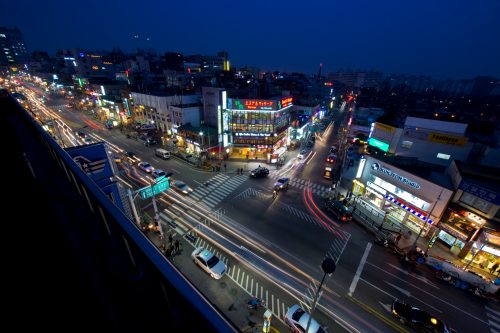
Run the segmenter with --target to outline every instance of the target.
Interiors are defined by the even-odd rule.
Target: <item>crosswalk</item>
[[[488,323],[490,327],[490,332],[495,333],[500,333],[500,309],[495,308],[490,304],[485,306],[486,313],[488,318]]]
[[[217,174],[205,183],[209,185],[201,185],[195,189],[191,196],[197,200],[202,202],[209,207],[213,208],[223,200],[236,189],[244,183],[248,179],[245,175],[230,176],[223,174]]]
[[[299,178],[293,178],[279,172],[280,170],[272,170],[269,175],[270,178],[277,179],[284,177],[288,177],[290,178],[289,185],[293,187],[295,187],[302,190],[303,189],[308,186],[310,186],[311,190],[312,193],[321,196],[327,192],[329,191],[329,187],[319,184],[313,183],[308,180]]]

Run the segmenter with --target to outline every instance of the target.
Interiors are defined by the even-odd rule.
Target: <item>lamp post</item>
[[[320,293],[320,291],[327,275],[331,274],[335,271],[336,267],[336,263],[335,262],[332,258],[326,257],[323,261],[321,265],[324,274],[320,284],[314,296],[314,298],[309,317],[306,327],[305,332],[309,331],[310,324],[315,310]]]

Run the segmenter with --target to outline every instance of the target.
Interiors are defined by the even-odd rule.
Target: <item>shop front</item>
[[[360,162],[356,178],[353,182],[352,193],[364,204],[359,207],[365,207],[367,211],[384,212],[384,223],[389,223],[399,227],[403,226],[415,233],[426,236],[432,225],[437,223],[452,194],[451,190],[431,182],[372,157],[367,157]],[[367,209],[370,205],[374,210]]]
[[[500,232],[482,230],[477,240],[473,242],[470,249],[465,256],[463,261],[467,266],[471,266],[484,271],[495,276],[499,276],[500,270]],[[499,264],[494,267],[493,266],[497,263]]]
[[[451,202],[443,217],[439,226],[440,230],[437,237],[447,246],[450,247],[450,251],[457,256],[465,247],[467,243],[475,237],[487,221],[474,213],[459,205]],[[463,252],[462,257],[466,254]]]

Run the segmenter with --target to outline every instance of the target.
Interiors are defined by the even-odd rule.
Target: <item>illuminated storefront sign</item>
[[[271,136],[271,133],[263,133],[245,132],[237,132],[233,134],[236,136],[243,136],[260,137],[267,137]]]
[[[382,141],[378,140],[374,138],[370,138],[369,141],[369,145],[377,148],[385,152],[387,152],[389,149],[389,144],[386,143]]]
[[[463,146],[467,143],[467,138],[463,137],[455,136],[451,135],[434,133],[430,133],[428,137],[428,141],[450,145]]]
[[[270,100],[264,100],[244,99],[229,99],[229,109],[250,110],[276,110],[277,104],[276,106],[276,101]]]
[[[420,184],[409,179],[396,173],[389,169],[382,166],[378,163],[373,163],[371,167],[372,170],[385,174],[399,181],[416,189],[420,189],[421,188]]]
[[[278,107],[279,109],[284,108],[288,106],[292,105],[293,99],[292,97],[289,97],[281,99],[279,107]]]

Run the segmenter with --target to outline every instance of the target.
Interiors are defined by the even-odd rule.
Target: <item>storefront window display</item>
[[[443,230],[440,230],[437,237],[450,247],[451,252],[457,255],[460,251],[465,245],[463,241],[456,237]]]
[[[378,208],[381,208],[382,204],[384,200],[384,196],[373,189],[369,187],[366,187],[365,193],[365,197],[367,200],[368,201]]]
[[[474,243],[473,249],[466,256],[464,260],[468,264],[472,259],[471,266],[475,267],[483,270],[490,273],[492,267],[497,261],[500,262],[500,258],[496,255],[477,248]],[[479,253],[476,252],[479,251]]]

